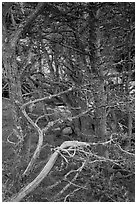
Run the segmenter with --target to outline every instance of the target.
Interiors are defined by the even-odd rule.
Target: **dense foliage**
[[[108,202],[134,201],[134,182],[135,174],[134,170],[135,138],[135,39],[135,4],[131,2],[99,3],[95,2],[48,2],[44,3],[30,2],[3,2],[2,6],[3,68],[2,86],[3,106],[3,200],[8,201],[12,197],[22,191],[41,171],[51,156],[64,141],[76,141],[89,143],[87,147],[71,148],[60,150],[59,157],[49,174],[31,193],[23,197],[22,201],[51,201]]]

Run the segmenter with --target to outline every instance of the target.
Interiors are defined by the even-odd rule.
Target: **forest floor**
[[[123,171],[116,170],[112,172],[112,165],[101,163],[96,164],[98,165],[92,165],[90,164],[83,169],[79,174],[76,180],[73,180],[77,172],[77,169],[81,167],[81,162],[76,159],[70,158],[67,164],[62,157],[59,157],[57,161],[49,174],[40,184],[37,188],[21,201],[28,202],[49,202],[53,201],[68,202],[125,202],[133,202],[135,198],[135,175],[133,174],[129,175],[129,173],[125,171],[123,177]],[[47,162],[47,157],[52,153],[50,146],[45,145],[42,149],[39,157],[36,162],[33,172],[26,178],[22,179],[21,176],[27,165],[27,161],[23,161],[24,155],[20,156],[15,146],[16,140],[12,133],[14,128],[12,115],[11,112],[11,106],[8,100],[4,99],[2,105],[2,145],[3,181],[3,200],[7,199],[19,192],[20,189],[32,181],[40,172]],[[32,156],[37,144],[37,135],[33,132],[33,140],[31,141],[32,145],[30,156]],[[70,170],[72,173],[69,174]]]

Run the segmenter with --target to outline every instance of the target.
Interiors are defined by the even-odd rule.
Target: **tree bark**
[[[44,7],[44,3],[39,3],[36,9],[27,19],[25,24],[21,23],[17,30],[15,30],[9,37],[8,32],[6,26],[5,18],[3,16],[3,60],[4,66],[8,80],[9,80],[9,85],[10,99],[12,103],[12,114],[14,122],[15,128],[15,133],[17,137],[21,140],[23,140],[23,131],[21,123],[21,118],[22,112],[21,114],[20,108],[22,104],[22,94],[21,90],[20,71],[22,70],[18,70],[18,66],[16,62],[16,49],[18,41],[21,35],[27,28],[38,15],[43,8]],[[10,3],[3,3],[5,4],[5,6],[2,11],[5,12],[5,8],[7,13],[11,5],[7,5],[7,8],[6,5]]]
[[[95,133],[98,137],[98,139],[103,139],[107,133],[107,120],[106,115],[107,117],[106,111],[106,107],[107,97],[105,89],[104,73],[103,72],[104,68],[102,64],[101,66],[101,54],[100,50],[101,46],[101,42],[102,34],[99,27],[99,23],[100,9],[96,6],[91,3],[90,4],[90,8],[91,12],[89,16],[90,16],[90,31],[90,35],[94,40],[90,41],[90,50],[92,49],[90,60],[92,68],[92,73],[96,75],[97,76],[97,80],[95,81],[94,88],[94,100],[96,109],[95,110]],[[93,12],[97,14],[94,17]]]

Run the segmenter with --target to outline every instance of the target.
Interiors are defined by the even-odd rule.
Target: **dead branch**
[[[56,150],[50,157],[47,163],[43,169],[37,177],[30,183],[22,189],[21,189],[19,193],[7,201],[5,202],[18,202],[20,201],[33,190],[37,187],[48,174],[54,165],[58,157],[59,153],[59,151],[71,146],[73,147],[80,146],[85,146],[85,145],[87,146],[88,144],[84,142],[72,141],[65,141],[60,147],[56,149]]]
[[[38,142],[37,147],[26,169],[23,174],[23,176],[24,176],[28,175],[31,170],[34,163],[38,157],[41,150],[41,149],[43,142],[43,135],[52,127],[56,124],[62,122],[62,123],[65,122],[59,119],[48,123],[46,127],[42,129],[40,129],[38,125],[37,125],[35,121],[35,124],[31,118],[30,118],[26,112],[25,108],[26,106],[31,104],[34,103],[48,99],[68,92],[72,90],[74,88],[71,88],[67,90],[59,93],[60,94],[56,94],[46,97],[34,100],[35,101],[30,101],[22,105],[21,110],[22,108],[22,112],[26,118],[30,123],[37,131],[39,136],[39,138]],[[76,118],[80,117],[90,111],[92,109],[89,109],[85,111],[74,117],[70,117],[69,120],[71,120],[71,121]]]

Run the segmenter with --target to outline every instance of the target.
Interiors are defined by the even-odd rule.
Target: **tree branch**
[[[56,150],[51,156],[49,159],[49,160],[43,169],[37,177],[30,183],[22,189],[21,190],[20,192],[9,200],[5,202],[18,202],[20,201],[33,190],[37,187],[48,174],[54,165],[58,157],[60,151],[68,147],[69,147],[85,146],[85,145],[87,146],[88,144],[84,142],[72,141],[67,141],[65,142],[58,148]]]

